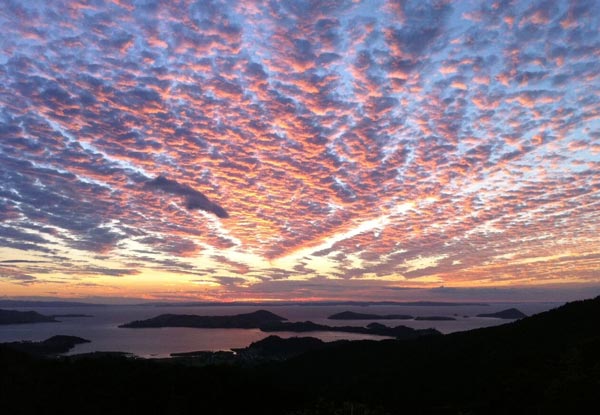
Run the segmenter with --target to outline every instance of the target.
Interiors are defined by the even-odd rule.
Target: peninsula
[[[0,325],[17,324],[43,323],[46,322],[59,322],[51,316],[47,316],[34,311],[26,311],[6,310],[0,309]]]
[[[516,308],[511,308],[494,313],[478,314],[477,317],[485,317],[505,319],[509,319],[514,320],[523,318],[528,316]]]
[[[87,343],[91,341],[75,336],[57,335],[40,342],[24,341],[4,343],[0,343],[0,346],[10,349],[36,356],[50,356],[68,352],[70,350],[78,344]]]
[[[409,315],[401,314],[396,314],[380,315],[374,314],[360,313],[349,311],[339,312],[328,317],[328,319],[333,320],[406,320],[413,319],[413,316]]]
[[[233,315],[217,316],[184,315],[176,314],[163,314],[156,317],[145,320],[138,320],[118,326],[121,328],[149,328],[172,327],[211,328],[241,328],[250,329],[281,322],[287,319],[265,310],[260,310],[250,313]]]
[[[354,333],[392,337],[399,339],[412,339],[423,336],[436,335],[442,334],[434,329],[425,329],[421,330],[403,326],[390,327],[379,323],[373,323],[369,324],[365,327],[357,326],[331,326],[319,324],[309,321],[303,322],[281,322],[260,327],[261,331],[268,332],[293,332],[297,333],[314,332],[335,332]]]

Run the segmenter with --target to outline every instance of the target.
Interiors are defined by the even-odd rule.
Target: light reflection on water
[[[201,350],[228,350],[232,348],[241,348],[272,334],[282,337],[305,336],[317,337],[324,341],[366,339],[378,340],[385,337],[350,333],[327,332],[293,333],[284,332],[274,333],[264,333],[257,329],[211,329],[177,328],[124,329],[117,326],[135,320],[145,319],[161,314],[231,315],[265,309],[293,321],[311,321],[332,326],[365,326],[372,321],[350,321],[328,320],[329,315],[346,310],[372,314],[408,314],[414,316],[451,316],[457,320],[451,321],[382,320],[376,321],[389,326],[403,325],[414,328],[435,328],[444,333],[467,330],[506,323],[506,320],[474,317],[478,314],[496,312],[513,306],[530,315],[556,307],[560,303],[524,303],[514,304],[499,303],[488,306],[294,306],[207,306],[185,307],[123,306],[89,307],[44,307],[12,308],[19,310],[34,310],[46,315],[65,314],[88,314],[94,317],[57,318],[62,322],[0,326],[0,342],[28,340],[39,341],[58,334],[78,336],[92,341],[76,346],[69,354],[97,351],[115,351],[128,352],[144,357],[164,357],[173,352],[185,352]]]

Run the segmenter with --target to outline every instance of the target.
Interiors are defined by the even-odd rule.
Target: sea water
[[[11,309],[23,311],[33,310],[45,315],[74,314],[85,314],[93,317],[57,317],[58,323],[43,323],[16,325],[0,325],[0,342],[21,341],[41,341],[55,335],[70,335],[84,338],[92,342],[75,346],[68,354],[75,354],[99,351],[115,351],[131,353],[141,357],[168,357],[172,352],[209,351],[227,350],[245,347],[272,334],[282,337],[305,336],[315,337],[324,341],[368,339],[380,340],[386,337],[353,333],[327,332],[294,333],[290,332],[265,333],[257,329],[148,328],[143,329],[119,328],[119,325],[136,320],[146,319],[162,314],[228,315],[252,312],[262,308],[292,321],[308,321],[333,326],[365,326],[374,321],[390,326],[403,325],[417,329],[434,328],[443,333],[448,333],[504,324],[511,320],[476,317],[477,314],[496,312],[514,306],[529,316],[556,307],[561,303],[495,303],[489,305],[431,306],[404,306],[394,305],[346,306],[342,305],[314,306],[289,305],[249,306],[173,306],[165,307],[145,305],[115,305],[83,307],[11,307]],[[456,318],[451,321],[381,320],[356,321],[328,320],[328,316],[343,311],[350,311],[372,314],[406,314],[414,316],[443,316]]]

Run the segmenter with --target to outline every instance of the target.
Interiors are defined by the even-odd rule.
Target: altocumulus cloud
[[[594,282],[599,281],[600,174],[600,63],[598,56],[600,17],[596,1],[452,2],[433,0],[337,0],[249,1],[245,0],[29,1],[3,0],[0,15],[0,260],[47,261],[46,265],[24,262],[3,263],[16,277],[0,279],[0,293],[34,276],[30,289],[45,290],[51,275],[65,274],[79,285],[103,283],[93,275],[109,276],[136,267],[143,279],[149,267],[169,284],[170,273],[222,284],[189,284],[200,293],[234,294],[292,296],[363,296],[379,287],[419,287]],[[110,283],[127,284],[129,274]]]

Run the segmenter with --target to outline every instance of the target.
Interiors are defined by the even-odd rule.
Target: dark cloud
[[[154,252],[167,253],[171,255],[186,256],[190,256],[196,253],[199,248],[192,240],[172,235],[171,236],[159,237],[147,237],[139,239],[138,241],[153,247],[156,251]]]
[[[2,260],[0,263],[14,264],[25,263],[29,263],[33,264],[38,263],[45,263],[46,261],[27,260]]]
[[[40,235],[22,231],[16,228],[12,227],[4,226],[0,226],[0,237],[4,240],[10,239],[29,242],[37,244],[44,244],[48,242],[47,240],[40,236]]]
[[[174,195],[184,197],[186,201],[186,207],[189,209],[199,209],[204,211],[213,213],[220,218],[225,218],[229,217],[228,213],[220,206],[212,202],[202,193],[187,185],[180,184],[177,181],[168,179],[162,176],[158,176],[144,184],[144,187],[149,189],[158,190]]]
[[[220,285],[232,287],[236,287],[242,285],[244,285],[246,282],[245,278],[235,277],[215,276],[211,277],[214,278]],[[203,282],[202,280],[198,280],[197,282]]]
[[[79,237],[71,241],[70,245],[78,249],[100,253],[106,253],[113,249],[124,236],[117,232],[106,227],[94,227],[85,230],[79,234]]]
[[[26,274],[15,268],[11,268],[0,266],[0,281],[5,280],[15,284],[21,285],[25,285],[25,286],[34,284],[38,282],[38,278],[34,276]]]
[[[79,272],[90,274],[93,275],[104,276],[108,276],[119,277],[131,275],[135,275],[139,273],[139,271],[134,269],[123,269],[119,268],[117,269],[113,268],[93,267],[86,267]]]

